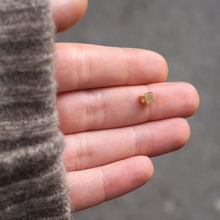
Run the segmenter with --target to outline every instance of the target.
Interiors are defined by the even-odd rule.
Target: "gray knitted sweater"
[[[54,25],[52,19],[50,7],[47,0],[0,0],[0,220],[33,219],[45,219],[55,220],[70,219],[70,209],[68,197],[68,193],[65,181],[65,171],[61,157],[64,146],[62,135],[57,128],[58,120],[55,102],[56,85],[54,79],[54,67],[53,63],[54,55]]]

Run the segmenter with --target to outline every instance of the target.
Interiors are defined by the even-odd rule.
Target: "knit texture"
[[[65,180],[65,171],[61,156],[64,146],[63,138],[58,128],[58,118],[56,108],[56,84],[54,78],[54,34],[55,28],[49,3],[47,0],[0,0],[0,219],[5,220],[28,219],[32,220],[36,219],[55,220],[70,219],[70,209],[68,197],[68,192]]]

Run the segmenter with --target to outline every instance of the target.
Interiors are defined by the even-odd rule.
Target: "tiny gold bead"
[[[146,101],[144,97],[141,97],[141,102],[142,104],[146,104]]]
[[[155,101],[154,97],[152,92],[148,92],[150,93],[144,93],[144,94],[140,96],[140,100],[143,106],[144,105],[148,105]]]

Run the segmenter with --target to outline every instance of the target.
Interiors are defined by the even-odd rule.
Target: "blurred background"
[[[201,102],[200,107],[196,115],[188,119],[191,127],[191,137],[187,145],[179,151],[152,159],[156,170],[153,177],[147,184],[131,193],[117,199],[74,214],[75,220],[110,220],[114,219],[121,220],[153,219],[160,220],[216,220],[220,220],[220,90],[220,0],[186,0],[182,1],[170,0],[110,0],[106,1],[92,0],[89,4],[86,14],[72,29],[56,36],[57,42],[72,42],[87,43],[111,46],[143,48],[155,51],[163,55],[169,64],[169,76],[167,81],[185,81],[194,85],[200,94]]]

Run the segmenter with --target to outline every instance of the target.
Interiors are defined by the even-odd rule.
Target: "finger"
[[[56,44],[56,76],[58,84],[58,92],[70,91],[80,89],[84,89],[102,87],[124,85],[136,85],[159,82],[162,82],[166,80],[168,73],[168,68],[165,59],[160,55],[154,52],[141,49],[117,48],[80,44]]]
[[[147,86],[119,87],[104,89],[99,89],[87,91],[82,91],[66,93],[58,95],[57,104],[60,120],[60,128],[63,133],[67,134],[91,130],[96,130],[114,128],[133,125],[155,120],[159,120],[174,117],[188,117],[195,113],[199,104],[199,99],[198,94],[194,87],[186,83],[159,83],[157,84],[151,84]],[[156,101],[148,106],[142,106],[139,99],[139,95],[149,91],[153,92]]]
[[[156,156],[177,150],[186,144],[190,135],[190,129],[186,120],[181,118],[177,118],[171,119],[147,123],[131,127],[116,129],[81,133],[73,135],[69,135],[65,136],[66,147],[63,153],[63,159],[67,171],[73,171],[86,169],[101,166],[138,155],[145,155],[151,157]]]
[[[57,32],[61,32],[66,30],[73,26],[84,14],[86,10],[88,2],[86,1],[88,0],[50,0],[51,5],[53,14],[53,17],[57,28]]]
[[[147,182],[151,177],[153,173],[153,167],[152,163],[149,158],[143,156],[139,156],[115,163],[101,167],[82,171],[71,172],[67,173],[67,181],[70,188],[70,201],[72,209],[77,211],[97,205],[105,201],[113,199],[123,195],[141,186]]]

